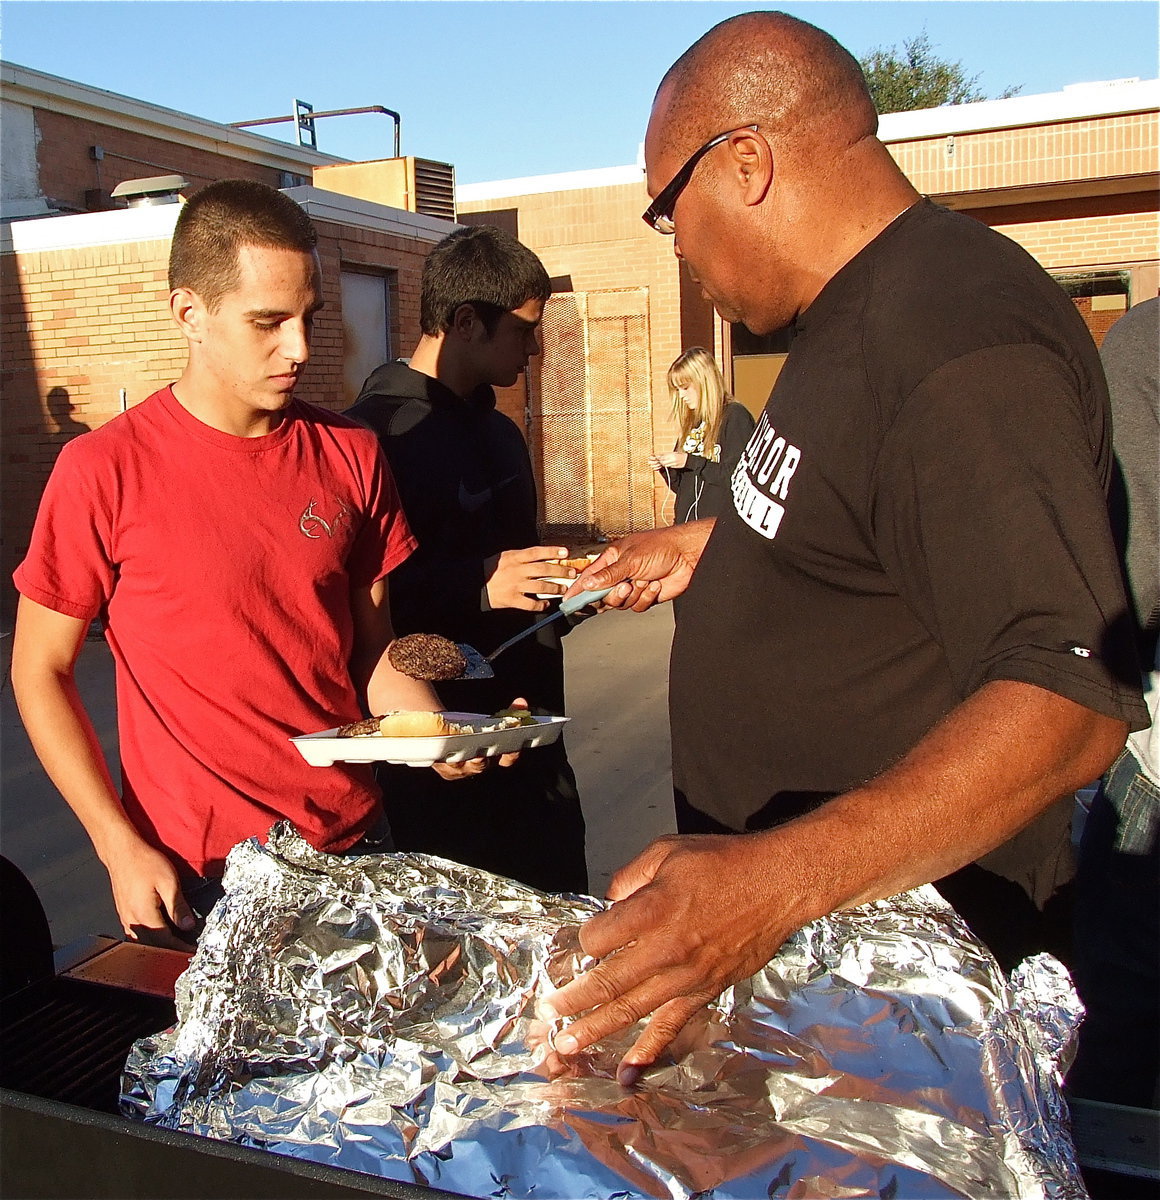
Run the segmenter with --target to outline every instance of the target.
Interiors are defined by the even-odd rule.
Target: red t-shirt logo
[[[345,505],[340,504],[338,512],[329,522],[314,511],[315,500],[312,498],[299,520],[300,531],[308,538],[316,539],[321,537],[323,531],[329,537],[333,537],[343,521],[349,517],[349,511]]]

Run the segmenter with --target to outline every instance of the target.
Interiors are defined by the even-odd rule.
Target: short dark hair
[[[533,299],[547,300],[551,293],[550,279],[539,258],[513,236],[493,226],[479,225],[457,230],[444,239],[429,253],[422,270],[420,323],[423,334],[436,336],[450,328],[456,310],[466,302],[474,306],[490,337],[502,313],[514,311]]]
[[[169,261],[169,288],[190,288],[212,309],[238,282],[238,250],[245,244],[313,253],[317,243],[317,234],[306,212],[292,199],[266,184],[248,180],[222,180],[199,189],[183,206],[173,233]]]

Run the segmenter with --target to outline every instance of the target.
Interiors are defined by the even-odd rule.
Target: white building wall
[[[39,189],[37,161],[37,145],[39,138],[34,111],[31,107],[5,99],[0,102],[0,215],[4,218],[46,214],[49,210]]]

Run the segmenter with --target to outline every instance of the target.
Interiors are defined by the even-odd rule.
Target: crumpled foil
[[[1014,987],[935,890],[924,888],[811,923],[790,939],[765,969],[728,991],[683,1033],[672,1055],[626,1090],[614,1078],[630,1033],[565,1062],[554,1055],[536,1001],[586,965],[576,930],[602,903],[587,897],[548,895],[475,869],[415,853],[346,858],[317,853],[284,824],[231,852],[220,902],[178,987],[178,1024],[133,1046],[123,1077],[122,1112],[160,1125],[404,1182],[479,1197],[730,1198],[817,1197],[1084,1197],[1061,1096],[1058,1063],[1081,1012],[1066,974],[1049,955],[1027,961]]]

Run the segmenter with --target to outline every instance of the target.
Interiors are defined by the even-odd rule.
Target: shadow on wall
[[[88,432],[90,427],[81,422],[74,420],[71,415],[75,410],[67,389],[63,387],[52,387],[46,398],[46,406],[49,417],[56,426],[56,432],[62,444],[80,433]],[[59,452],[59,445],[55,448]]]
[[[50,389],[35,420],[39,429],[19,428],[19,445],[14,446],[6,430],[5,471],[6,475],[3,550],[3,625],[9,629],[15,614],[16,592],[11,580],[12,573],[26,552],[41,494],[61,447],[79,434],[89,432],[90,426],[72,417],[75,410],[68,388],[58,386]]]
[[[0,372],[0,439],[3,466],[0,517],[2,553],[0,557],[0,618],[8,629],[15,614],[15,592],[10,576],[24,550],[46,474],[34,460],[33,442],[38,442],[48,431],[40,401],[37,376],[33,361],[23,285],[14,254],[0,255],[0,300],[5,316]]]

